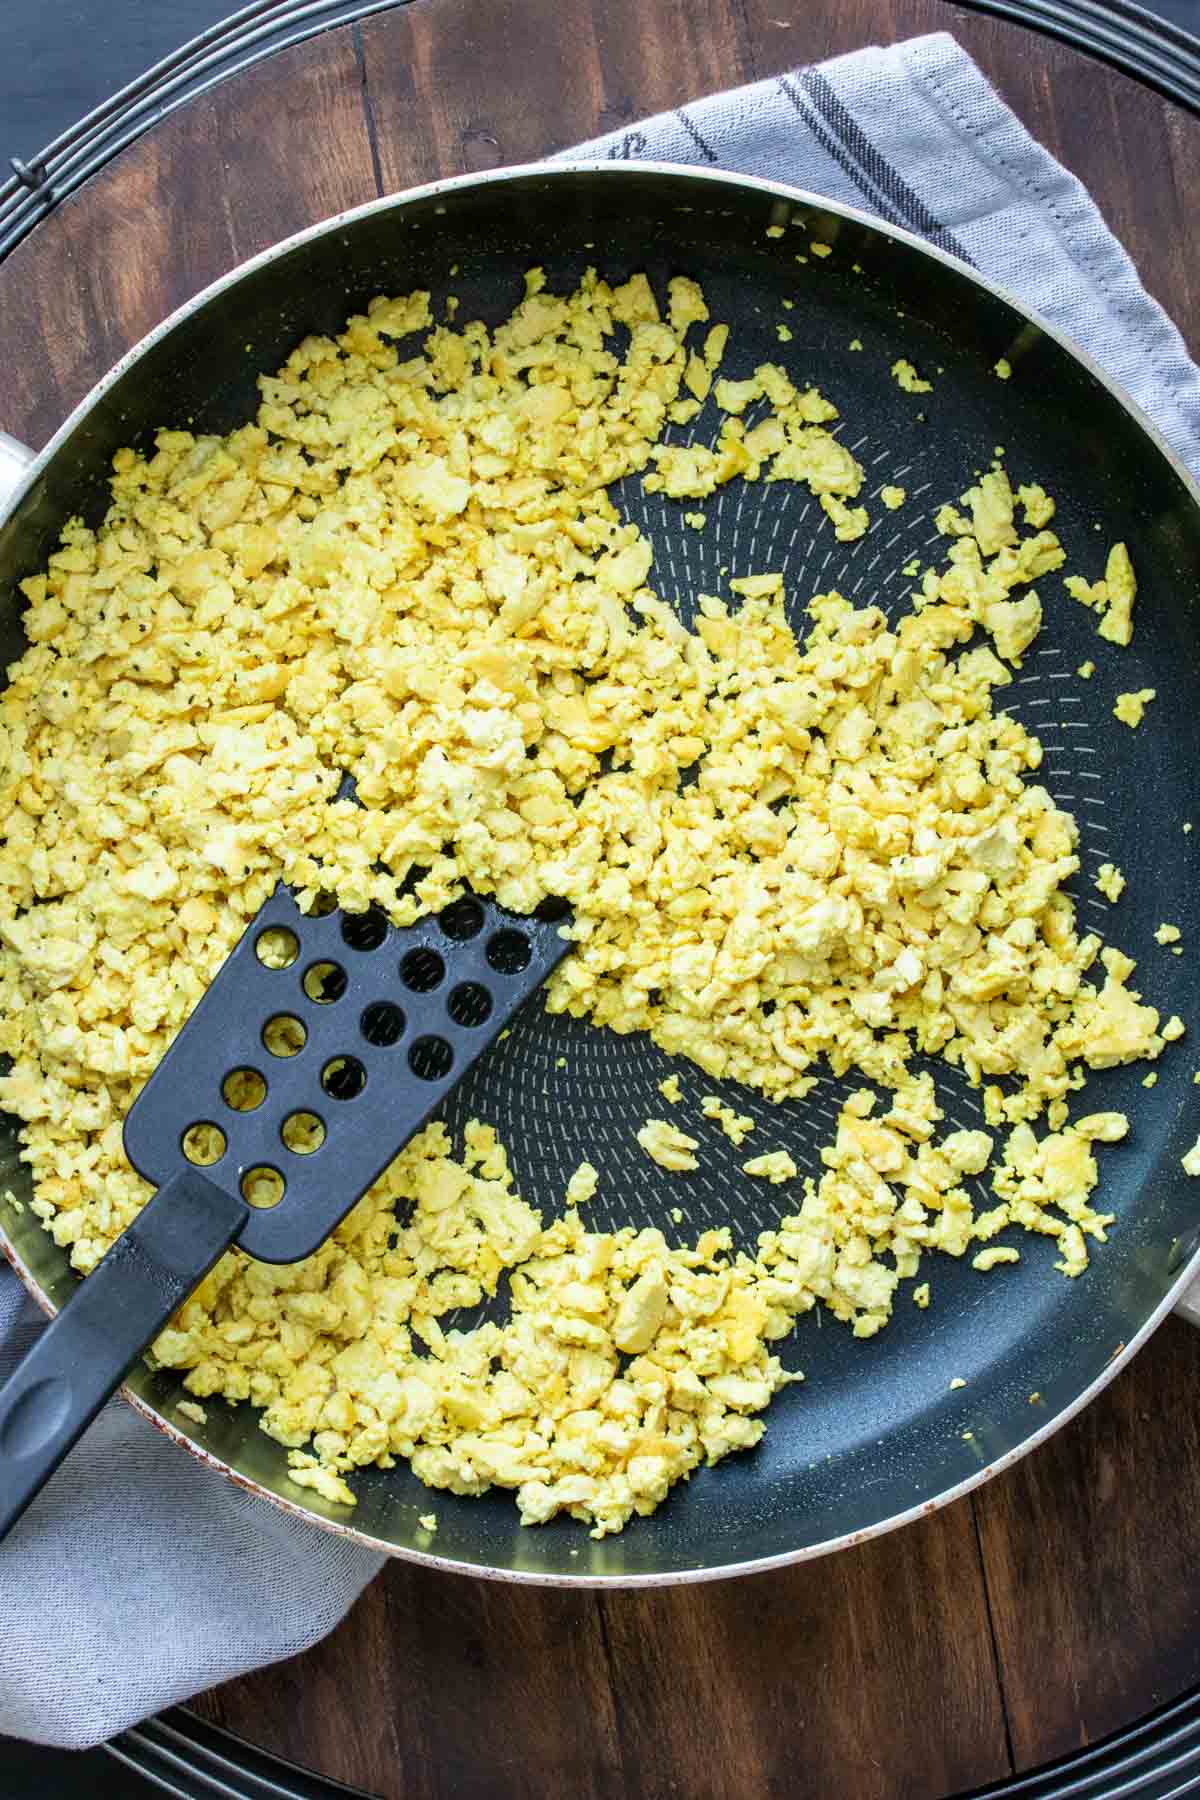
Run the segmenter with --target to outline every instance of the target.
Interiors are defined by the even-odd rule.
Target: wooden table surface
[[[817,1563],[745,1581],[632,1593],[564,1593],[435,1576],[392,1563],[333,1636],[308,1654],[199,1697],[198,1711],[258,1744],[389,1800],[527,1796],[850,1800],[951,1794],[1039,1764],[1108,1733],[1200,1680],[1200,1334],[1172,1320],[1099,1400],[1041,1450],[969,1498],[906,1530]],[[416,0],[410,7],[326,34],[219,87],[144,137],[37,229],[0,267],[7,356],[0,365],[0,426],[39,444],[112,361],[179,302],[251,253],[334,211],[433,177],[529,159],[693,97],[865,44],[937,29],[952,30],[1035,134],[1089,186],[1154,292],[1200,349],[1200,295],[1184,205],[1200,164],[1200,123],[1131,81],[1034,33],[932,0]]]

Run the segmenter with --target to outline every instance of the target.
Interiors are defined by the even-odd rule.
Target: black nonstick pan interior
[[[1067,597],[1056,574],[1038,583],[1047,623],[1002,703],[1042,738],[1042,780],[1081,824],[1082,873],[1075,879],[1081,926],[1111,935],[1140,965],[1133,984],[1164,1013],[1200,1023],[1194,950],[1200,827],[1200,505],[1170,460],[1096,374],[961,269],[863,221],[783,197],[771,188],[633,165],[530,173],[453,186],[402,203],[383,202],[264,259],[239,281],[224,286],[129,365],[66,437],[0,538],[6,662],[21,648],[15,584],[51,550],[62,520],[104,510],[106,466],[120,445],[143,442],[163,423],[223,431],[253,413],[255,374],[276,368],[300,336],[335,329],[375,295],[426,287],[461,297],[458,318],[500,321],[523,294],[523,271],[538,263],[552,289],[571,285],[590,263],[609,279],[644,269],[661,292],[675,273],[701,281],[714,319],[732,326],[723,373],[738,375],[766,359],[814,382],[841,408],[843,438],[869,470],[867,503],[875,523],[863,539],[838,544],[808,493],[783,484],[731,485],[706,502],[702,532],[683,524],[689,504],[644,495],[635,477],[618,490],[656,549],[652,583],[690,619],[695,595],[721,591],[729,574],[782,570],[796,617],[813,593],[835,587],[893,610],[908,607],[904,564],[935,556],[932,515],[1003,447],[1013,482],[1039,480],[1056,498],[1068,569],[1098,576],[1108,545],[1123,538],[1139,576],[1135,640],[1123,651],[1096,639],[1094,615]],[[353,1515],[288,1486],[284,1450],[259,1432],[253,1412],[209,1400],[205,1427],[175,1414],[178,1380],[139,1369],[133,1392],[212,1456],[311,1514],[405,1553],[425,1544],[416,1516],[433,1508],[438,1559],[480,1570],[556,1581],[686,1577],[789,1556],[877,1527],[945,1495],[1023,1445],[1074,1406],[1161,1305],[1194,1247],[1200,1195],[1178,1164],[1200,1127],[1188,1042],[1170,1048],[1145,1090],[1145,1065],[1093,1075],[1088,1107],[1127,1110],[1134,1126],[1126,1142],[1102,1154],[1102,1202],[1119,1220],[1090,1269],[1071,1283],[1054,1272],[1050,1241],[1020,1237],[1021,1264],[984,1276],[968,1260],[926,1259],[934,1300],[926,1313],[899,1292],[894,1320],[876,1339],[860,1343],[828,1316],[804,1318],[782,1352],[808,1379],[771,1404],[763,1444],[696,1475],[651,1518],[596,1544],[571,1520],[524,1530],[506,1493],[477,1500],[429,1493],[403,1467],[358,1476]],[[657,1082],[677,1071],[694,1118],[700,1095],[717,1092],[759,1120],[753,1149],[788,1148],[804,1173],[817,1175],[842,1096],[862,1081],[825,1079],[804,1101],[773,1105],[746,1090],[714,1082],[641,1039],[547,1016],[536,998],[449,1101],[452,1127],[479,1116],[508,1144],[522,1194],[550,1215],[586,1157],[602,1171],[588,1217],[599,1226],[654,1224],[691,1240],[705,1226],[730,1223],[740,1242],[776,1222],[779,1193],[743,1176],[744,1155],[714,1131],[700,1172],[686,1179],[649,1163],[633,1136],[646,1117],[663,1115]],[[0,1221],[28,1273],[56,1305],[70,1291],[67,1261],[30,1215],[0,1205]],[[935,1070],[949,1127],[982,1123],[978,1099],[962,1081]],[[1111,708],[1118,691],[1151,687],[1158,692],[1135,733],[1117,722]],[[29,1197],[10,1122],[0,1147],[0,1186]],[[1130,886],[1115,908],[1092,885],[1099,863],[1114,860]],[[888,370],[905,355],[934,380],[933,392],[901,392]],[[1154,929],[1165,919],[1183,931],[1184,955],[1156,944]],[[869,498],[886,481],[908,490],[893,514]],[[670,433],[711,442],[716,411]],[[1097,663],[1089,683],[1073,671],[1086,657]],[[812,239],[833,245],[823,260],[807,253]]]

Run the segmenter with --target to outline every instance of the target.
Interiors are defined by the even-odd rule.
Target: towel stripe
[[[683,107],[675,109],[675,116],[707,162],[714,165],[718,163],[718,156],[703,137]]]
[[[871,208],[887,221],[898,225],[906,223],[885,195],[847,155],[840,141],[831,136],[819,119],[812,111],[803,95],[797,91],[787,76],[778,76],[777,84],[798,115],[806,131],[816,138],[831,159],[836,162],[868,201]]]
[[[899,172],[878,151],[819,68],[811,67],[797,71],[807,105],[801,105],[801,96],[783,76],[778,83],[799,114],[848,176],[885,218],[905,226],[968,263],[972,260],[952,233],[946,229]]]

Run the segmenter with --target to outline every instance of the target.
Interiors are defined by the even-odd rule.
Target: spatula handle
[[[248,1215],[247,1206],[190,1168],[163,1185],[36,1341],[0,1392],[0,1538],[4,1537],[123,1379],[128,1370],[238,1234]]]

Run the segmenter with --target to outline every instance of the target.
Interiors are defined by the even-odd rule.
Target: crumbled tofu
[[[1136,729],[1142,721],[1146,707],[1155,697],[1156,691],[1150,687],[1135,691],[1120,693],[1113,708],[1113,714],[1117,719],[1131,728]]]
[[[782,343],[792,342],[793,334],[790,328],[785,324],[781,322],[776,324],[775,330],[777,339]]]
[[[912,1297],[915,1305],[920,1309],[927,1309],[930,1303],[930,1285],[926,1282],[920,1284],[913,1289]]]
[[[577,1207],[590,1201],[598,1190],[599,1176],[597,1169],[589,1162],[583,1161],[574,1172],[568,1181],[565,1198],[568,1207]]]
[[[697,531],[703,530],[706,524],[706,515],[699,511],[686,511],[683,515],[684,523]]]
[[[438,1523],[436,1515],[432,1513],[418,1515],[417,1523],[424,1532],[432,1533],[437,1530]]]
[[[951,1379],[949,1386],[952,1391],[964,1388],[967,1384],[964,1378],[956,1377]]]
[[[821,492],[818,497],[821,508],[834,524],[836,538],[840,541],[852,541],[864,535],[869,527],[869,517],[865,508],[848,506],[837,493]]]
[[[1118,542],[1109,550],[1104,577],[1091,583],[1081,576],[1067,576],[1064,583],[1071,597],[1101,613],[1098,634],[1119,646],[1128,646],[1133,635],[1132,612],[1137,590],[1136,576],[1126,546]]]
[[[1083,679],[1090,680],[1095,672],[1095,665],[1093,661],[1089,659],[1077,667],[1076,673]]]
[[[1114,905],[1120,898],[1127,885],[1124,875],[1118,867],[1109,861],[1101,865],[1096,875],[1094,886]]]
[[[798,1172],[797,1167],[790,1155],[785,1150],[766,1153],[751,1159],[742,1165],[745,1173],[753,1177],[764,1179],[774,1185],[779,1185],[795,1177]]]
[[[679,1104],[682,1099],[682,1092],[679,1075],[672,1074],[658,1083],[658,1089],[661,1095],[671,1104]]]
[[[1010,362],[1005,358],[999,358],[994,366],[994,373],[998,379],[1007,380],[1011,377],[1012,369]]]
[[[1179,942],[1181,937],[1180,927],[1168,922],[1162,922],[1155,930],[1154,935],[1156,942],[1164,946]]]
[[[1200,1176],[1200,1137],[1195,1144],[1184,1155],[1181,1160],[1185,1172],[1190,1176]]]
[[[853,352],[861,352],[864,347],[862,341],[857,338],[853,338],[848,345],[849,350]]]
[[[992,1246],[977,1253],[972,1260],[972,1267],[981,1272],[986,1272],[999,1265],[1017,1263],[1020,1259],[1020,1253],[1016,1248],[1009,1246]]]
[[[1186,1029],[1184,1022],[1178,1015],[1172,1015],[1165,1024],[1161,1027],[1160,1034],[1165,1042],[1172,1042],[1177,1041],[1183,1037]]]
[[[693,1152],[698,1148],[698,1141],[663,1120],[650,1119],[637,1131],[637,1141],[650,1157],[664,1169],[679,1171],[693,1171],[700,1166]]]
[[[206,1424],[208,1415],[205,1409],[195,1402],[184,1400],[176,1403],[176,1410],[185,1417],[200,1425]]]
[[[882,487],[880,494],[880,498],[884,506],[889,510],[895,510],[902,506],[906,498],[906,490],[902,487],[890,484]]]
[[[1016,492],[1023,508],[1026,524],[1036,530],[1047,526],[1055,516],[1056,508],[1055,502],[1039,484],[1022,484]],[[1003,455],[1002,447],[997,447],[997,456]]]
[[[890,371],[897,384],[906,392],[916,394],[932,391],[932,383],[921,377],[912,362],[905,358],[900,358],[893,363]]]
[[[818,240],[809,241],[808,249],[810,253],[819,259],[828,258],[832,253],[832,245]]]
[[[717,1122],[726,1136],[736,1147],[741,1145],[754,1127],[754,1119],[748,1115],[739,1115],[734,1109],[713,1096],[705,1096],[701,1102],[701,1110],[704,1117]]]

